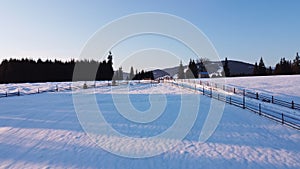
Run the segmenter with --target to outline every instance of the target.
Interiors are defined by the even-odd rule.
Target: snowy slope
[[[167,152],[153,157],[137,159],[127,158],[114,155],[104,150],[94,143],[83,130],[79,122],[73,105],[72,92],[47,93],[16,97],[0,98],[0,168],[300,168],[300,132],[260,117],[245,110],[230,105],[226,105],[222,118],[216,130],[210,138],[204,143],[198,141],[199,136],[211,102],[210,97],[200,96],[200,108],[194,125],[184,140],[156,140],[158,145]],[[109,124],[125,135],[136,138],[141,137],[146,138],[161,133],[171,126],[177,115],[180,105],[180,94],[195,94],[193,90],[188,90],[167,84],[156,84],[132,83],[129,88],[132,104],[138,109],[145,112],[149,107],[149,94],[164,94],[168,100],[168,105],[163,114],[155,121],[144,124],[130,122],[119,115],[113,104],[111,93],[122,95],[128,93],[127,89],[122,86],[106,86],[95,89],[88,89],[83,92],[88,94],[96,93],[97,102]],[[127,152],[146,150],[150,151],[158,147],[150,142],[144,145],[134,139],[130,140],[106,135],[99,135],[100,142],[109,147],[118,148],[122,151]],[[168,149],[167,144],[172,144],[174,148]],[[36,88],[26,84],[27,88]],[[63,86],[64,82],[58,85]],[[81,92],[77,90],[73,92]]]
[[[261,93],[269,93],[274,95],[275,97],[286,100],[293,100],[298,103],[300,103],[300,75],[287,75],[283,76],[272,76],[250,77],[240,77],[226,78],[226,83],[232,86],[237,87],[251,89],[255,91],[257,91]]]

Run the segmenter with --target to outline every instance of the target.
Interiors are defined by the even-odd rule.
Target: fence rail
[[[51,86],[47,89],[43,89],[42,87],[36,89],[36,91],[28,92],[22,92],[22,90],[18,89],[18,91],[11,92],[7,91],[3,93],[0,93],[0,98],[16,96],[21,96],[28,95],[39,94],[49,92],[69,91],[79,89],[83,89],[84,87],[84,85],[80,85],[74,86],[70,84],[69,86],[63,86],[55,85]],[[106,86],[108,85],[107,82],[104,86],[104,84],[99,85],[99,83],[96,87],[96,83],[95,82],[92,86],[91,84],[85,86],[88,88],[97,87]],[[110,83],[109,83],[110,86],[112,84]]]
[[[259,115],[267,118],[277,122],[295,129],[300,130],[300,116],[298,117],[290,115],[286,112],[281,112],[275,109],[271,109],[262,105],[261,102],[266,102],[280,106],[289,108],[297,110],[300,110],[300,104],[289,102],[275,98],[273,96],[269,96],[248,90],[243,89],[243,90],[224,85],[214,84],[210,82],[204,82],[200,81],[199,84],[202,86],[197,88],[196,81],[185,81],[167,81],[174,85],[180,86],[182,87],[197,91],[201,94],[227,103],[253,112]],[[112,86],[117,85],[128,84],[130,81],[119,81],[115,82],[111,81],[107,81],[107,83],[103,83],[86,84],[86,83],[79,85],[75,86],[70,84],[69,86],[62,86],[56,85],[48,89],[37,88],[36,92],[26,93],[19,90],[18,91],[10,92],[0,93],[0,98],[6,97],[17,96],[29,95],[50,92],[68,91],[87,88],[99,88],[105,86]],[[227,92],[232,92],[234,95],[229,96],[221,92],[219,92],[215,89],[220,89]],[[245,99],[247,98],[260,101],[260,103],[258,103],[251,101]],[[160,81],[149,81],[149,83],[157,83]],[[141,83],[139,80],[137,83]]]
[[[191,89],[196,91],[203,95],[216,99],[241,108],[246,109],[259,115],[267,118],[277,122],[295,129],[300,130],[300,117],[293,116],[286,112],[274,109],[269,108],[262,105],[262,102],[266,102],[274,104],[279,106],[296,109],[298,110],[300,108],[298,104],[276,99],[272,95],[271,97],[260,94],[247,90],[241,90],[234,88],[232,88],[222,85],[222,87],[220,88],[221,85],[209,83],[200,81],[199,83],[202,87],[197,87],[194,83],[188,80],[179,80],[170,82],[174,85],[181,86],[181,87]],[[229,96],[214,89],[221,89],[223,90],[227,92],[231,90],[234,95]],[[247,98],[252,99],[252,100],[247,100]],[[258,103],[253,100],[258,100]]]
[[[245,91],[245,96],[249,98],[260,100],[264,102],[267,102],[278,105],[288,108],[294,109],[296,110],[300,110],[300,104],[293,101],[288,101],[276,98],[273,96],[262,93],[256,92],[248,89],[242,88],[238,88],[222,84],[214,83],[215,82],[200,81],[189,79],[181,79],[177,81],[183,82],[199,84],[208,87],[213,87],[213,88],[222,90],[226,92],[232,93],[238,95],[243,96]]]
[[[123,80],[121,81],[101,81],[99,84],[99,81],[92,82],[75,85],[70,83],[69,85],[60,85],[58,84],[50,86],[49,87],[48,89],[43,89],[42,87],[38,88],[34,91],[30,92],[22,92],[22,90],[18,89],[18,91],[9,92],[9,91],[2,92],[2,94],[0,91],[0,98],[15,96],[21,96],[28,95],[39,94],[47,92],[51,92],[68,91],[81,89],[94,88],[98,88],[106,86],[115,86],[128,84],[131,81]],[[135,82],[138,83],[143,83],[143,82],[147,83],[151,83],[151,84],[155,83],[159,83],[161,81],[153,80],[147,80],[141,81],[139,80]]]
[[[251,91],[247,91],[248,95],[247,93],[246,97],[253,98],[258,99],[256,100],[261,100],[261,101],[270,103],[281,106],[288,108],[299,110],[300,110],[300,104],[293,102],[295,101],[289,101],[291,102],[284,100],[283,100],[276,98],[273,96],[269,96],[262,93],[263,94],[261,94],[257,92],[256,91],[254,98],[253,96],[253,92]],[[242,95],[240,91],[239,93],[236,94]],[[244,90],[246,90],[245,88]]]

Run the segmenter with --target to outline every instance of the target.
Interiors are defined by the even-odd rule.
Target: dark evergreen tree
[[[226,56],[223,67],[226,78],[227,77],[231,76],[230,75],[230,71],[227,58]]]
[[[255,62],[253,71],[253,75],[258,75],[258,66],[257,62]]]
[[[266,69],[262,56],[258,65],[258,74],[256,75],[262,76],[268,74],[266,73]]]
[[[134,70],[132,66],[130,70],[129,78],[131,81],[134,77]]]
[[[118,71],[118,80],[123,80],[123,71],[121,66]]]
[[[288,75],[293,73],[292,66],[292,65],[291,61],[286,60],[285,58],[281,58],[280,62],[276,64],[275,71],[274,69],[274,74],[281,75]]]
[[[109,54],[107,58],[108,60],[108,64],[111,65],[113,64],[112,59],[113,59],[112,54],[111,50],[110,52],[109,50]]]
[[[298,53],[297,51],[296,56],[294,60],[293,59],[292,70],[294,74],[300,74],[300,58]]]
[[[194,60],[190,60],[188,68],[190,69],[193,75],[193,77],[188,77],[191,78],[198,78],[199,77],[198,73],[199,74],[198,68]]]
[[[182,64],[182,61],[180,61],[180,64],[178,70],[178,79],[184,79],[185,77],[184,68]]]
[[[111,80],[114,74],[113,65],[112,59],[113,61],[113,59],[111,51],[109,51],[108,60],[107,64],[105,66],[105,72],[102,73],[106,75],[102,80]]]
[[[267,74],[270,75],[274,74],[273,73],[273,70],[271,66],[270,65],[267,71]]]
[[[114,75],[112,79],[112,80],[117,81],[115,80],[119,80],[119,71],[115,71]]]

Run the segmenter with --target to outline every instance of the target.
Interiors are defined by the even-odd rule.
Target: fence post
[[[225,85],[223,85],[223,90],[226,91],[225,89]]]
[[[58,85],[56,85],[56,90],[58,93]]]
[[[40,93],[39,88],[38,89],[38,93]]]
[[[245,88],[243,91],[243,109],[247,108],[245,106]]]
[[[284,124],[284,116],[282,112],[282,124]]]
[[[235,95],[236,91],[235,88],[234,88],[233,92]]]
[[[257,91],[256,93],[256,97],[257,101],[259,99],[259,95]]]
[[[210,88],[210,95],[212,99],[212,88]]]
[[[205,95],[204,84],[203,86],[203,95]]]
[[[18,88],[18,92],[17,95],[20,96],[20,92]]]
[[[202,81],[200,79],[200,85],[202,85]]]
[[[261,115],[261,104],[259,102],[259,115]]]
[[[6,97],[8,97],[8,92],[6,90]]]
[[[272,96],[272,103],[274,103],[274,96]]]
[[[229,102],[231,104],[232,104],[232,100],[230,95]]]
[[[292,101],[291,105],[292,103],[292,109],[294,109],[294,101]]]

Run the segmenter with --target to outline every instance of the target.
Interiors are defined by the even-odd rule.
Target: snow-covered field
[[[155,84],[133,83],[129,88],[131,104],[140,111],[145,111],[151,108],[151,104],[162,100],[151,100],[150,94],[159,96],[164,95],[167,101],[164,111],[157,119],[148,123],[139,123],[130,121],[119,114],[113,100],[112,94],[118,98],[128,94],[128,89],[125,85],[109,87],[105,86],[95,89],[90,89],[48,93],[2,98],[0,100],[0,168],[296,168],[300,168],[300,132],[264,118],[243,109],[230,105],[226,105],[220,122],[210,138],[205,143],[198,140],[212,103],[210,98],[200,95],[191,90],[181,88],[165,83]],[[98,106],[106,120],[115,130],[133,139],[127,139],[106,134],[96,136],[101,147],[83,130],[77,117],[73,102],[73,95],[82,92],[87,95],[95,94]],[[160,139],[143,142],[136,138],[146,138],[158,135],[169,129],[179,115],[182,94],[193,99],[196,94],[200,99],[200,107],[194,124],[184,139]],[[300,92],[295,92],[298,87],[299,76],[293,76],[289,83],[286,78],[291,78],[283,76],[279,78],[273,77],[266,82],[261,78],[254,79],[242,78],[230,78],[226,81],[233,85],[274,92],[283,97],[282,91],[290,91],[290,93],[283,93],[291,97],[300,97]],[[67,88],[71,83],[42,83],[40,84],[12,84],[0,85],[0,90],[6,91],[17,90],[35,91],[39,88],[50,88],[55,89],[56,85]],[[128,158],[115,155],[105,150],[110,149],[127,154],[153,151],[158,148],[165,152],[152,157],[142,158]],[[190,103],[192,108],[195,100],[187,100],[186,103]],[[265,88],[263,83],[268,83],[269,88]],[[86,111],[90,110],[87,102]],[[193,109],[186,109],[187,114]],[[250,83],[256,80],[256,85]],[[283,86],[279,89],[273,89],[279,86]]]
[[[272,76],[250,77],[240,77],[226,78],[226,83],[233,87],[250,89],[254,91],[256,91],[260,93],[271,93],[274,97],[290,101],[293,100],[298,103],[300,103],[300,75],[288,75],[290,76],[284,75],[286,76]]]

